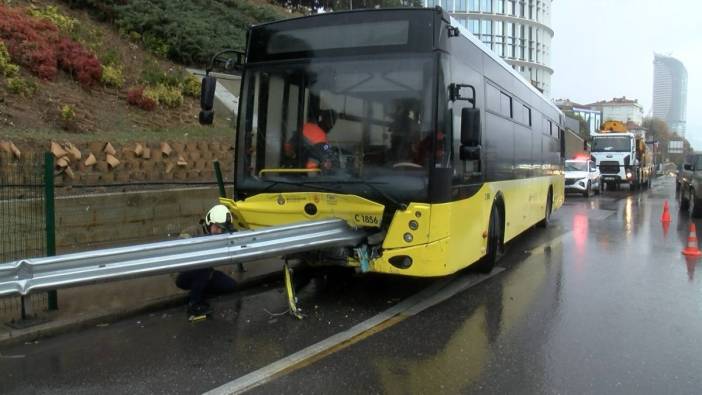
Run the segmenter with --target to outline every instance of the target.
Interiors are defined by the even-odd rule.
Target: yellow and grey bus
[[[240,230],[340,217],[354,227],[366,229],[368,238],[357,248],[309,254],[310,264],[356,266],[362,271],[426,277],[447,275],[473,264],[490,271],[503,251],[504,244],[538,223],[548,224],[552,211],[561,206],[564,200],[562,113],[521,76],[439,8],[421,9],[362,10],[309,16],[253,26],[248,32],[246,49],[241,66],[242,80],[237,127],[234,197],[219,200],[230,209]],[[308,137],[308,128],[318,133]]]

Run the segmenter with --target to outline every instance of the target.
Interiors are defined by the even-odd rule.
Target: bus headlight
[[[414,220],[410,220],[408,225],[411,230],[417,230],[418,228],[418,222]]]
[[[627,174],[626,172],[627,178],[631,179],[632,178],[632,174],[631,172],[627,172]]]
[[[412,234],[408,232],[409,233],[405,233],[403,236],[404,241],[408,243],[411,242],[412,242],[413,238]]]

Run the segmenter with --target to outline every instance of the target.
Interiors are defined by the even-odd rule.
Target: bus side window
[[[501,92],[501,113],[504,117],[508,118],[512,118],[512,99],[510,96],[503,92]]]
[[[490,84],[486,84],[486,109],[494,113],[499,114],[501,113],[500,91],[496,88]]]
[[[521,111],[521,103],[515,100],[513,102],[513,118],[515,122],[520,123],[524,123],[523,116],[523,111]]]
[[[525,105],[523,105],[523,123],[528,126],[532,126],[531,115],[531,109]]]

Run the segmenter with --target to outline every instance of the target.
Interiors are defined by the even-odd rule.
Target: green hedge
[[[182,64],[205,64],[213,54],[222,49],[233,48],[244,49],[246,29],[252,24],[284,18],[286,14],[284,10],[273,6],[251,3],[246,0],[184,0],[180,1],[164,0],[65,0],[70,6],[89,9],[102,18],[111,21],[127,36],[141,41],[148,50]]]

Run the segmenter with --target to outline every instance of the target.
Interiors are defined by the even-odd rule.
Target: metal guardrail
[[[0,265],[0,296],[16,294],[26,295],[30,292],[173,272],[177,272],[223,264],[234,263],[329,247],[354,246],[360,243],[365,236],[364,231],[351,229],[344,220],[334,219],[314,222],[309,222],[257,230],[184,239],[84,252],[48,257],[21,260]]]

